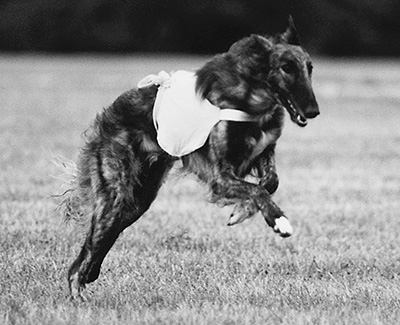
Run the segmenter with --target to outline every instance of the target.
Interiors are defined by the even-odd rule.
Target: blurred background
[[[400,83],[400,0],[0,0],[0,324],[154,324],[158,323],[215,324],[258,323],[307,324],[311,322],[329,324],[398,324],[400,317]],[[68,267],[80,249],[84,231],[73,222],[65,224],[57,205],[61,199],[54,198],[70,188],[69,167],[73,166],[85,141],[85,131],[99,112],[146,75],[160,71],[191,70],[201,67],[209,56],[226,51],[233,42],[252,33],[272,34],[286,30],[289,13],[293,16],[304,46],[311,53],[314,67],[313,86],[322,114],[302,130],[288,119],[276,151],[280,186],[273,199],[287,213],[295,229],[294,237],[284,241],[274,236],[260,216],[237,227],[225,227],[232,207],[221,209],[208,203],[204,189],[192,179],[171,176],[147,215],[127,230],[107,257],[99,281],[90,286],[88,304],[66,303]]]
[[[288,15],[292,14],[301,36],[303,44],[312,54],[328,56],[400,56],[400,1],[396,0],[257,0],[0,0],[0,52],[83,53],[87,52],[116,53],[153,52],[199,54],[222,52],[226,50],[233,41],[252,33],[275,33],[285,30]]]

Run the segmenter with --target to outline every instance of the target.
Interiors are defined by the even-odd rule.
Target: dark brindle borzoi
[[[240,110],[252,118],[247,121],[236,121],[222,120],[213,127],[204,145],[193,152],[180,157],[185,171],[197,175],[198,179],[210,187],[213,203],[236,204],[228,224],[236,224],[260,211],[269,226],[283,237],[291,236],[292,228],[281,209],[272,201],[271,196],[278,188],[278,178],[275,170],[274,151],[276,143],[282,131],[285,107],[292,121],[302,127],[306,126],[307,120],[320,114],[311,84],[312,65],[309,56],[300,45],[292,19],[285,33],[272,37],[254,35],[240,40],[231,46],[228,52],[214,57],[196,72],[196,94],[223,110],[228,109]],[[72,298],[81,298],[81,291],[85,284],[95,281],[98,277],[103,260],[121,232],[141,217],[154,200],[165,176],[177,159],[161,149],[157,141],[157,133],[153,121],[153,108],[158,88],[155,84],[148,87],[128,91],[120,96],[112,105],[97,116],[86,144],[80,155],[76,185],[70,192],[70,196],[64,201],[66,217],[84,215],[91,216],[91,225],[80,253],[69,269],[68,277]],[[249,182],[243,179],[248,175],[257,176],[258,182]]]

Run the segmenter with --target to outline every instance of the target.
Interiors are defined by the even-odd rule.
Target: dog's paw
[[[78,273],[74,273],[69,277],[70,301],[77,303],[84,303],[88,301],[87,295],[83,294],[83,290],[86,286],[84,284],[80,284],[79,279]]]
[[[261,185],[272,195],[274,193],[275,193],[279,185],[279,180],[278,176],[275,171],[270,171],[267,179],[264,180]]]
[[[272,229],[282,237],[287,237],[291,236],[293,232],[293,228],[290,223],[288,219],[284,216],[280,216],[282,217],[275,219],[275,225]]]
[[[246,203],[236,205],[229,219],[228,226],[232,226],[242,222],[247,219],[253,216],[257,211],[258,210],[253,209],[250,203],[248,202],[244,202]]]

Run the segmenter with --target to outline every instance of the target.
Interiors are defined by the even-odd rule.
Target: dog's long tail
[[[58,168],[62,173],[54,178],[56,178],[62,181],[62,185],[60,189],[60,194],[51,196],[60,200],[56,209],[62,213],[65,221],[68,222],[73,220],[76,221],[80,220],[83,214],[82,208],[83,198],[80,192],[78,184],[78,169],[76,163],[70,160],[66,159],[62,157],[54,157],[53,162]]]

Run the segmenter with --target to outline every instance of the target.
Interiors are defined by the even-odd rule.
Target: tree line
[[[252,33],[272,34],[285,30],[289,13],[293,16],[304,44],[315,54],[338,56],[357,55],[385,55],[400,56],[400,1],[396,0],[265,0],[0,0],[0,51],[16,51],[68,53],[77,52],[149,52],[212,53],[225,51],[233,41]]]

